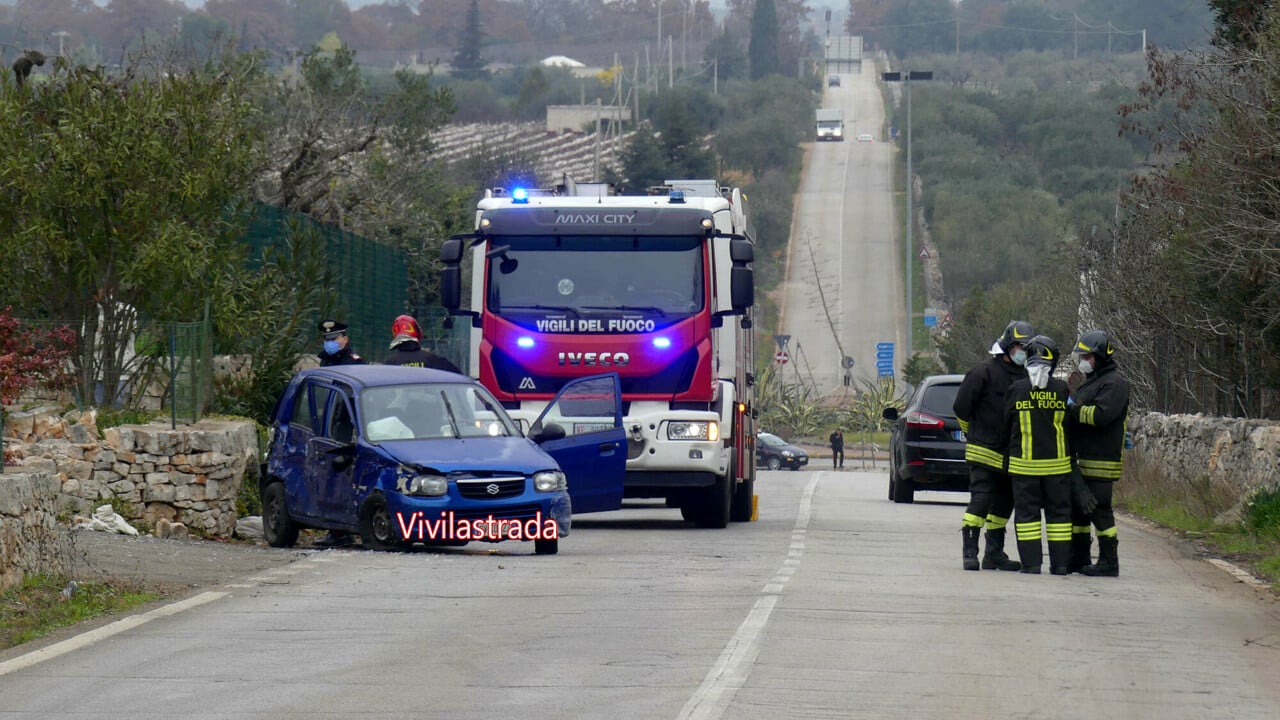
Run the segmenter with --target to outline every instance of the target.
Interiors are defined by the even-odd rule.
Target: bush
[[[1280,487],[1254,492],[1246,504],[1243,522],[1247,529],[1260,536],[1276,539],[1280,539]]]

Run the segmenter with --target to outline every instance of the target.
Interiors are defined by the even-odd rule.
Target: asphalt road
[[[842,142],[815,142],[809,150],[796,205],[780,334],[790,334],[791,359],[785,372],[812,382],[820,395],[843,385],[842,353],[854,359],[853,379],[876,378],[876,343],[894,342],[896,368],[902,367],[904,298],[903,257],[897,238],[902,219],[894,212],[892,166],[896,147],[886,139],[885,114],[875,69],[868,64],[861,73],[841,72],[842,87],[827,88],[823,106],[844,109],[846,139]],[[869,132],[876,140],[870,143],[856,142],[857,135]]]
[[[919,718],[981,717],[1257,719],[1280,717],[1280,614],[1273,599],[1161,538],[1122,524],[1120,579],[962,571],[958,528],[965,495],[921,493],[913,506],[885,500],[885,472],[762,472],[759,522],[703,531],[679,522],[677,511],[650,505],[577,519],[558,556],[535,556],[527,545],[506,544],[397,554],[346,550],[306,554],[292,563],[213,587],[175,607],[99,628],[84,646],[57,656],[58,646],[0,656],[0,716],[20,718],[301,718],[305,717],[576,718]]]

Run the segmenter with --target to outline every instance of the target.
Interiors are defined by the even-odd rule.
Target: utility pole
[[[905,83],[907,110],[906,118],[907,212],[906,237],[905,249],[906,327],[904,342],[904,362],[909,362],[913,354],[912,343],[914,305],[912,288],[914,263],[915,259],[913,238],[914,216],[913,202],[914,188],[912,153],[912,128],[911,119],[912,103],[911,80],[932,80],[932,71],[909,71],[905,72],[884,72],[881,77],[887,82],[901,81]]]
[[[713,58],[713,96],[718,96],[718,56]]]
[[[1073,12],[1074,29],[1073,36],[1073,60],[1078,58],[1078,39],[1080,20]]]
[[[61,57],[64,55],[64,39],[71,34],[67,31],[61,30],[50,33],[50,34],[59,38],[59,45],[58,56]]]
[[[601,98],[596,97],[596,109],[595,136],[593,164],[593,176],[592,181],[595,182],[600,179],[600,166],[602,131],[602,109]]]
[[[674,83],[674,73],[673,50],[673,38],[668,38],[668,49],[669,71],[668,77],[669,83],[669,89],[673,87]]]

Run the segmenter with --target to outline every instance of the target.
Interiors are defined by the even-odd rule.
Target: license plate
[[[574,434],[580,434],[609,430],[615,426],[611,423],[574,423]]]
[[[966,437],[964,431],[960,430],[954,430],[953,435],[954,439],[961,442],[966,442]]]

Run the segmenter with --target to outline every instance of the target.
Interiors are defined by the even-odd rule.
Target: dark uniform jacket
[[[343,365],[354,364],[366,364],[365,360],[351,349],[350,344],[335,354],[330,354],[322,350],[318,355],[321,366]]]
[[[447,359],[422,349],[419,342],[412,340],[406,340],[396,345],[384,361],[384,364],[431,368],[457,373],[461,372],[456,366]]]
[[[1004,439],[1008,462],[1007,472],[1012,475],[1040,477],[1069,474],[1072,468],[1072,420],[1068,417],[1067,404],[1070,392],[1065,381],[1050,377],[1045,389],[1034,389],[1029,379],[1021,379],[1010,387],[1006,396]]]
[[[1122,458],[1129,401],[1129,386],[1113,363],[1090,374],[1076,392],[1069,412],[1076,422],[1074,447],[1081,473],[1090,479],[1118,480],[1122,473]]]
[[[1013,382],[1027,377],[1025,369],[1003,359],[1004,356],[996,356],[970,370],[965,376],[958,390],[953,409],[967,440],[965,458],[968,462],[980,464],[1003,471],[1005,464],[1004,447],[1001,442],[1005,416],[1005,393]]]

